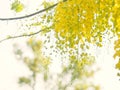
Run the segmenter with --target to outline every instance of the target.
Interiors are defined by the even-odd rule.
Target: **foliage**
[[[50,73],[49,65],[52,65],[50,58],[46,57],[42,54],[42,46],[43,46],[41,41],[36,39],[31,38],[27,43],[27,47],[28,45],[32,51],[32,53],[34,56],[34,58],[30,58],[28,55],[28,57],[24,56],[24,52],[22,52],[22,50],[15,48],[15,53],[18,57],[19,54],[19,59],[22,60],[32,73],[30,76],[26,77],[20,77],[19,80],[19,84],[25,85],[24,84],[30,85],[29,86],[33,89],[31,90],[35,90],[35,87],[37,83],[38,82],[36,80],[41,78],[36,77],[40,74],[44,77],[42,77],[42,81],[43,79],[47,85],[48,82],[52,83],[51,84],[50,86],[48,84],[47,88],[48,87],[53,86],[47,90],[68,90],[73,88],[75,90],[86,90],[91,88],[95,90],[100,90],[99,86],[95,85],[94,85],[93,81],[89,81],[89,79],[93,77],[95,71],[91,68],[89,68],[93,66],[95,60],[94,56],[92,56],[86,53],[81,53],[80,57],[78,58],[75,56],[69,56],[71,57],[67,60],[66,58],[66,61],[68,61],[67,65],[64,64],[64,60],[63,62],[61,59],[62,67],[59,67],[63,70],[62,71],[61,73],[53,73],[55,74]],[[64,78],[65,80],[67,76],[69,79],[69,81],[66,81],[65,83]],[[55,75],[57,76],[56,80],[53,79]],[[54,84],[55,82],[55,86]],[[52,84],[53,83],[53,85]]]
[[[21,84],[25,84],[30,85],[33,90],[35,90],[36,80],[39,74],[42,74],[40,73],[44,74],[44,78],[45,77],[44,79],[47,79],[47,77],[48,67],[50,63],[50,59],[49,57],[45,57],[42,53],[42,41],[33,39],[32,37],[27,43],[27,44],[32,51],[32,52],[34,56],[33,58],[29,58],[29,56],[24,56],[24,53],[19,49],[15,48],[15,53],[18,57],[19,54],[19,59],[20,59],[24,62],[31,72],[31,75],[27,77],[20,77],[19,79],[19,83]]]
[[[59,89],[57,90],[67,90],[71,89],[76,90],[86,90],[90,89],[95,90],[100,90],[100,87],[96,85],[93,84],[93,81],[90,81],[88,80],[94,76],[94,72],[96,71],[92,70],[92,67],[94,63],[95,58],[93,56],[86,54],[88,53],[83,53],[79,56],[81,57],[77,59],[75,56],[71,56],[69,62],[69,64],[67,65],[65,65],[61,68],[63,68],[63,72],[61,73],[59,79],[58,78],[58,83]],[[68,82],[65,83],[63,79],[63,78],[67,78],[65,77],[70,77],[68,81]]]
[[[11,8],[11,10],[14,10],[16,12],[20,12],[24,9],[24,5],[18,0],[16,0],[12,3]]]
[[[22,84],[30,84],[31,82],[31,80],[30,79],[25,77],[21,77],[20,79],[19,77],[19,83]]]
[[[116,50],[114,57],[118,56],[119,58],[119,48],[120,48],[118,44],[119,44],[120,40],[120,23],[119,25],[120,19],[119,12],[120,5],[119,0],[68,0],[65,2],[60,2],[57,6],[55,10],[54,23],[55,37],[56,35],[57,40],[56,45],[57,43],[57,48],[58,48],[63,51],[60,52],[66,52],[65,50],[67,47],[67,51],[73,49],[79,48],[83,49],[80,47],[86,45],[87,42],[91,44],[98,45],[96,46],[101,47],[103,46],[102,42],[104,38],[105,35],[109,35],[110,37],[110,33],[112,33],[112,37],[117,36],[118,40],[118,41],[115,42],[115,52]],[[120,63],[117,63],[117,68],[120,68],[118,64]]]
[[[81,90],[79,89],[85,90],[90,87],[92,86],[96,87],[94,85],[90,85],[86,84],[87,82],[84,82],[84,85],[81,83],[88,80],[86,80],[88,76],[93,74],[93,71],[89,71],[86,67],[87,66],[91,66],[92,61],[90,60],[94,60],[94,57],[88,54],[87,52],[90,47],[88,46],[91,44],[100,47],[104,46],[103,44],[104,36],[112,34],[112,37],[117,37],[117,39],[114,43],[114,51],[115,49],[114,59],[118,59],[118,63],[116,63],[116,69],[120,70],[120,9],[120,0],[59,0],[60,2],[57,6],[53,11],[51,9],[46,11],[40,18],[42,22],[37,19],[37,22],[33,23],[29,26],[39,26],[42,28],[47,27],[51,27],[43,33],[44,37],[46,38],[45,43],[46,41],[48,45],[52,41],[50,37],[51,37],[50,31],[54,32],[55,37],[54,38],[56,43],[49,47],[57,47],[53,50],[57,50],[56,54],[57,53],[60,52],[60,56],[67,55],[64,57],[66,57],[69,63],[66,67],[64,65],[63,72],[57,77],[62,79],[65,75],[66,77],[68,73],[71,75],[71,79],[69,83],[63,85],[63,81],[61,80],[58,82],[58,86],[60,90],[66,90],[70,85],[74,87],[75,90]],[[43,57],[40,53],[42,52],[38,49],[41,48],[41,42],[37,42],[37,43],[33,40],[29,40],[28,44],[32,49],[35,56],[34,60],[29,58],[30,57],[24,57],[23,60],[32,72],[36,73],[42,72],[47,69],[48,71],[49,59],[45,58],[39,59]],[[23,9],[23,5],[17,0],[12,4],[12,9],[16,11],[17,12],[21,11]],[[53,2],[48,2],[44,0],[43,4],[44,8],[46,8],[53,4]],[[21,78],[21,81],[28,83],[30,81],[26,78]],[[76,84],[76,78],[79,83]],[[48,60],[47,62],[45,61],[44,63],[44,60]],[[118,76],[120,76],[119,74],[118,72]],[[46,75],[45,78],[46,80]],[[84,77],[85,79],[82,78]]]

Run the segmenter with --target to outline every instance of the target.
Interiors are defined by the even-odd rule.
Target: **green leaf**
[[[16,12],[21,12],[24,8],[24,6],[20,1],[16,0],[12,3],[11,8],[11,10],[14,10]]]
[[[48,77],[47,73],[44,73],[44,81],[47,81]]]
[[[21,77],[20,79],[19,77],[19,83],[22,84],[30,84],[31,82],[31,80],[30,79],[25,77]]]

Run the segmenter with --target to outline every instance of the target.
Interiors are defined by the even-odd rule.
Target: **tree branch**
[[[2,42],[7,40],[14,39],[22,37],[28,37],[41,33],[39,32],[43,32],[45,30],[50,28],[51,27],[43,29],[31,34],[25,34],[14,36],[10,36],[1,40],[0,41],[1,44]]]
[[[5,21],[8,20],[6,21],[11,20],[15,20],[22,19],[34,16],[38,14],[48,10],[56,6],[58,3],[55,4],[51,5],[53,6],[50,6],[47,8],[41,10],[28,15],[18,17],[8,18],[0,18],[1,21]]]
[[[8,18],[0,18],[1,21],[5,21],[14,20],[22,19],[31,17],[43,12],[48,10],[58,5],[58,3],[57,3],[55,4],[54,4],[46,8],[33,13],[28,15],[18,17]],[[63,0],[63,2],[66,2],[68,0]]]

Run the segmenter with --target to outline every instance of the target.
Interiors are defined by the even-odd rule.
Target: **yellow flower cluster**
[[[94,0],[69,0],[66,2],[62,2],[58,5],[56,9],[55,20],[55,31],[58,33],[60,33],[60,35],[63,39],[65,37],[67,41],[69,38],[69,42],[72,42],[70,38],[74,38],[72,39],[78,38],[82,41],[83,38],[85,38],[89,40],[91,35],[90,33],[91,33],[92,24],[93,24],[94,11],[96,8],[95,9],[96,4],[95,4]]]
[[[60,40],[65,43],[69,42],[70,45],[69,46],[70,48],[74,48],[74,46],[80,42],[83,43],[87,41],[87,42],[97,44],[99,46],[101,46],[102,39],[102,35],[105,30],[110,27],[109,20],[110,18],[111,8],[113,5],[113,0],[69,0],[65,2],[61,2],[56,8],[54,21],[54,25],[57,39],[59,37],[63,38]],[[61,43],[60,41],[59,43]]]

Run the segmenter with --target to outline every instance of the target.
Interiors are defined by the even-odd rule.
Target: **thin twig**
[[[58,3],[57,3],[55,4],[54,4],[46,8],[33,13],[28,15],[18,17],[8,18],[0,18],[1,21],[5,21],[14,20],[22,19],[31,17],[43,12],[48,10],[58,5]],[[66,2],[68,0],[63,0],[63,2]]]
[[[38,14],[48,10],[56,6],[58,3],[55,4],[51,5],[53,6],[49,6],[49,7],[38,11],[28,15],[18,17],[8,18],[0,18],[1,21],[5,21],[8,20],[6,21],[11,20],[15,20],[22,19],[34,16]]]
[[[41,30],[40,30],[34,33],[29,34],[25,34],[14,36],[10,36],[1,40],[0,41],[1,44],[2,42],[7,40],[14,39],[22,37],[28,37],[38,34],[43,31],[47,29],[48,29],[50,28],[46,28]]]

